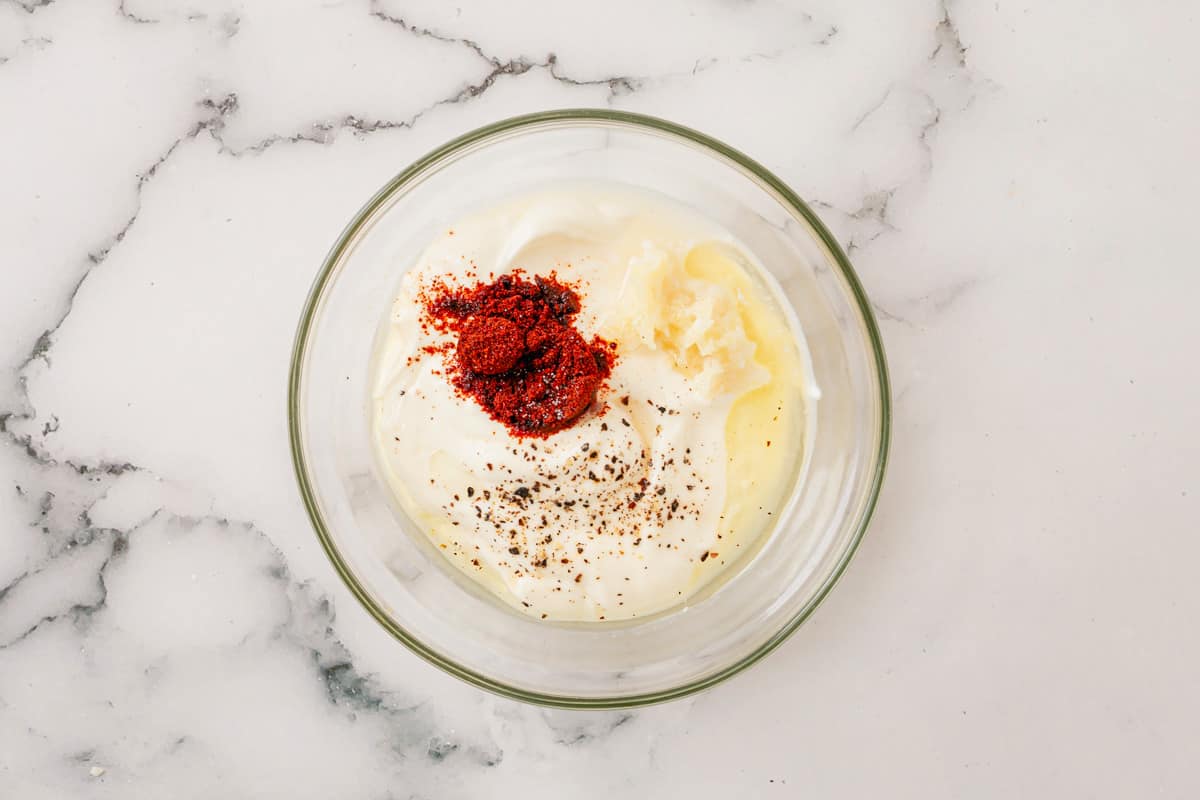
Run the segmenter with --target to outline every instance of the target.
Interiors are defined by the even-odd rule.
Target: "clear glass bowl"
[[[290,369],[289,424],[294,463],[304,503],[333,566],[357,598],[386,630],[426,660],[473,684],[520,700],[563,707],[625,707],[658,702],[702,690],[744,669],[775,648],[810,615],[846,567],[868,524],[880,488],[889,440],[889,389],[883,350],[867,298],[841,248],[812,211],[781,181],[753,160],[708,136],[653,117],[602,110],[565,110],[513,118],[467,134],[432,152],[391,180],[353,219],[327,256],[301,316]],[[665,194],[723,224],[764,263],[801,321],[821,393],[808,470],[759,548],[729,580],[674,610],[634,622],[551,624],[520,615],[474,585],[445,560],[398,507],[376,465],[368,428],[368,369],[375,338],[403,271],[438,230],[474,209],[522,189],[566,179],[619,181]]]

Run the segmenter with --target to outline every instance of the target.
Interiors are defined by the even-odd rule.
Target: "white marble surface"
[[[0,760],[0,797],[39,798],[1177,797],[1200,794],[1200,467],[1200,379],[1196,374],[1200,158],[1200,11],[1195,2],[890,2],[674,0],[656,3],[180,0],[0,0]],[[724,138],[759,158],[813,202],[849,249],[880,314],[896,385],[894,457],[875,525],[838,589],[795,637],[756,669],[703,696],[631,714],[549,712],[495,698],[438,673],[385,636],[342,588],[317,546],[295,492],[285,438],[284,382],[293,322],[325,248],[366,196],[413,158],[455,134],[508,115],[547,107],[606,105],[664,115]]]

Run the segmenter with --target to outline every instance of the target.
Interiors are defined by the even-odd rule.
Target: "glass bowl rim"
[[[463,681],[505,697],[542,706],[575,709],[610,709],[639,707],[677,699],[708,689],[755,664],[781,644],[815,611],[847,568],[867,529],[877,504],[888,459],[891,429],[891,404],[888,371],[879,328],[867,296],[844,251],[822,221],[800,197],[768,169],[739,150],[694,129],[653,116],[609,109],[571,108],[514,116],[470,131],[423,155],[386,183],[353,217],[328,251],[304,304],[293,343],[288,380],[288,427],[292,463],[303,503],[323,550],[349,591],[385,630],[421,658]],[[499,134],[550,124],[572,122],[633,129],[683,140],[751,176],[808,225],[826,247],[850,289],[870,342],[880,393],[879,444],[865,504],[849,543],[837,564],[809,601],[765,642],[735,662],[710,675],[674,687],[646,693],[607,697],[574,697],[536,692],[509,685],[451,660],[407,632],[378,605],[350,569],[335,544],[318,507],[304,455],[300,427],[300,390],[307,347],[317,307],[336,265],[365,222],[392,196],[448,157]]]

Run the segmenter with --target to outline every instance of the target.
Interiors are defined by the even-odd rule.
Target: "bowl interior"
[[[513,119],[468,135],[427,156],[387,185],[356,217],[328,257],[301,320],[293,363],[290,407],[292,443],[301,490],[318,533],[342,577],[380,623],[418,653],[466,680],[520,699],[566,706],[621,706],[658,701],[703,688],[751,663],[779,642],[809,614],[840,574],[864,530],[877,495],[886,453],[888,417],[886,373],[877,331],[858,282],[833,239],[807,207],[766,170],[717,142],[660,120],[612,112],[570,111]],[[498,602],[448,564],[397,505],[373,457],[368,414],[369,368],[376,337],[401,277],[437,230],[512,193],[563,180],[619,181],[666,195],[719,222],[741,240],[769,271],[772,288],[794,312],[805,335],[820,396],[806,432],[807,464],[773,531],[727,580],[672,611],[628,623],[548,624],[522,616]]]

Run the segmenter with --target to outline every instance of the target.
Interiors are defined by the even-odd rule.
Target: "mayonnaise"
[[[796,454],[804,445],[804,420],[816,397],[802,337],[751,266],[753,260],[724,229],[660,196],[620,186],[587,184],[525,194],[456,223],[439,234],[405,274],[385,325],[373,366],[372,427],[379,462],[402,507],[453,565],[519,610],[540,619],[567,621],[618,620],[646,616],[679,604],[719,575],[766,532],[796,480]],[[518,269],[530,275],[556,275],[577,287],[583,304],[575,325],[587,339],[596,333],[618,345],[612,374],[591,408],[571,426],[545,438],[517,438],[451,385],[437,347],[446,335],[422,325],[422,293],[436,281],[465,286]]]

